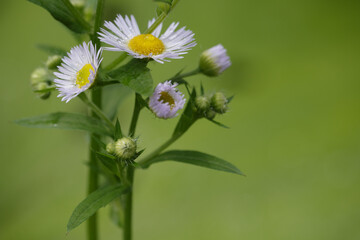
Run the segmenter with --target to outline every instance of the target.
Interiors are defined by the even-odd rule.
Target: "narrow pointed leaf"
[[[100,120],[92,117],[80,114],[60,112],[55,112],[57,113],[52,113],[33,117],[16,120],[15,123],[25,127],[46,128],[69,129],[82,130],[91,132],[96,133],[102,135],[106,135],[110,136],[112,135],[105,126]]]
[[[86,33],[90,31],[90,26],[82,17],[79,11],[71,4],[69,0],[27,0],[44,8],[57,20],[62,23],[71,30],[77,33]]]
[[[203,96],[205,92],[204,89],[202,82],[200,84],[200,89],[202,97]]]
[[[219,122],[212,119],[208,119],[209,121],[219,126],[224,128],[229,129],[229,127]]]
[[[194,88],[190,96],[190,98],[186,106],[184,111],[181,116],[173,133],[173,136],[178,136],[182,134],[188,130],[188,129],[198,118],[193,109],[193,101],[196,97],[196,92]]]
[[[118,168],[117,167],[116,162],[116,158],[114,156],[107,154],[99,152],[97,152],[96,155],[97,157],[104,166],[113,174],[117,176],[119,176]]]
[[[91,216],[100,208],[105,206],[111,202],[116,198],[120,196],[127,191],[127,187],[122,186],[118,184],[116,185],[112,185],[99,189],[95,191],[89,195],[76,207],[71,216],[67,225],[67,230],[68,232],[75,228],[85,221]]]
[[[115,127],[114,139],[116,140],[122,138],[123,136],[121,129],[121,127],[118,119],[117,119]]]
[[[145,96],[149,96],[153,90],[153,81],[151,76],[150,71],[146,66],[147,65],[147,61],[137,59],[133,59],[128,63],[113,71],[109,72],[109,76],[114,80],[118,80],[122,84],[132,89],[136,92]]]
[[[239,169],[232,164],[224,160],[214,156],[204,153],[196,151],[191,151],[173,150],[161,154],[149,161],[146,166],[142,166],[145,168],[149,166],[154,163],[166,161],[173,161],[191,164],[212,169],[222,171],[233,173],[241,175],[244,175]]]

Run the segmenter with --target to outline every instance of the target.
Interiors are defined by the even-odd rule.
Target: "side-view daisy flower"
[[[196,45],[193,32],[189,30],[185,30],[185,26],[176,31],[179,24],[179,22],[171,24],[165,32],[160,37],[160,33],[162,29],[162,23],[152,32],[149,34],[142,34],[133,15],[129,17],[125,15],[125,19],[120,15],[118,15],[114,22],[105,21],[104,25],[108,30],[101,28],[101,32],[99,32],[100,38],[101,41],[112,46],[113,47],[105,47],[104,50],[115,51],[125,51],[135,58],[151,58],[160,63],[162,63],[168,59],[179,59],[184,57],[180,55],[186,54],[188,50],[189,50]],[[155,22],[155,18],[148,22],[148,28]]]
[[[206,50],[201,54],[200,59],[200,69],[202,73],[208,76],[217,76],[219,75],[228,68],[231,64],[230,58],[227,54],[227,50],[220,44],[217,45],[207,50]]]
[[[170,81],[166,81],[166,82],[158,84],[152,96],[150,97],[149,104],[150,109],[152,110],[157,117],[165,119],[172,118],[178,116],[177,111],[183,108],[186,100],[183,94],[176,89],[177,83],[172,84]]]
[[[72,48],[68,54],[62,58],[62,62],[60,66],[58,66],[58,72],[54,72],[54,75],[58,78],[54,80],[56,87],[60,93],[57,97],[62,97],[62,101],[68,102],[75,97],[86,90],[91,87],[95,80],[98,69],[100,64],[102,60],[101,56],[102,52],[102,47],[97,52],[96,48],[91,41],[87,45],[85,41],[81,46],[81,44]]]

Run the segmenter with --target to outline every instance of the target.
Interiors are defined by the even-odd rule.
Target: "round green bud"
[[[53,56],[49,56],[46,62],[46,65],[48,69],[57,69],[55,68],[61,64],[61,56],[57,55],[51,55]]]
[[[39,82],[41,83],[36,84],[33,89],[35,91],[41,91],[46,89],[50,86],[49,85],[47,82]],[[51,94],[51,92],[49,91],[45,92],[36,92],[37,96],[42,99],[45,100],[49,98]]]
[[[215,118],[216,114],[216,112],[211,109],[208,109],[208,111],[206,111],[205,116],[206,118],[211,119]]]
[[[137,147],[135,142],[133,139],[125,137],[122,138],[117,140],[114,145],[115,145],[114,148],[115,148],[114,152],[117,157],[124,159],[129,159],[133,157],[136,153],[136,149]]]
[[[222,114],[226,112],[228,108],[228,101],[225,95],[221,92],[218,92],[214,94],[211,99],[211,105],[213,109],[216,113],[218,113]]]
[[[107,144],[106,147],[106,151],[111,154],[114,154],[115,152],[115,143],[113,142],[111,142]]]
[[[38,84],[38,83],[45,82],[47,80],[48,76],[47,70],[45,68],[41,67],[37,68],[32,72],[30,79],[32,85],[34,86]]]
[[[199,96],[197,97],[196,97],[195,101],[195,105],[199,111],[203,112],[207,111],[210,106],[210,101],[208,97],[203,96]]]
[[[85,0],[70,0],[71,4],[81,12],[83,9],[85,5]]]

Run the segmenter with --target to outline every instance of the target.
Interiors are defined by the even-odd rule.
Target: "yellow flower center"
[[[90,82],[89,79],[90,74],[90,70],[92,70],[95,74],[95,71],[91,64],[85,64],[82,69],[77,72],[76,79],[76,83],[78,86],[78,88],[80,88],[84,86]]]
[[[160,96],[158,100],[163,102],[164,103],[168,103],[170,105],[170,109],[174,109],[173,108],[175,105],[175,101],[173,97],[167,92],[164,91],[160,93]]]
[[[141,34],[137,36],[136,36],[129,41],[128,46],[131,50],[139,54],[146,55],[146,56],[150,54],[155,55],[161,54],[165,49],[165,47],[163,43],[160,39],[156,37],[151,34]]]

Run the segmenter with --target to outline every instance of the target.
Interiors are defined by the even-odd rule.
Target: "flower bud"
[[[117,140],[114,145],[114,152],[117,157],[124,159],[129,159],[133,157],[136,153],[136,147],[137,147],[135,142],[133,139],[125,137],[122,138]]]
[[[70,0],[71,4],[81,12],[83,9],[85,5],[85,0]]]
[[[210,106],[210,101],[208,97],[203,96],[199,96],[197,97],[196,97],[195,101],[195,105],[199,111],[203,112],[207,111]]]
[[[57,69],[55,68],[61,64],[61,56],[57,55],[51,55],[53,56],[49,56],[46,62],[46,65],[48,69]]]
[[[41,91],[47,89],[49,86],[50,85],[46,82],[41,82],[39,83],[38,83],[34,86],[33,84],[33,90],[36,91]],[[37,96],[42,99],[45,100],[49,98],[51,94],[51,92],[49,91],[47,92],[36,92]]]
[[[36,68],[32,73],[30,79],[32,85],[34,86],[38,84],[39,83],[47,81],[48,75],[47,70],[45,68],[39,67],[40,68]]]
[[[210,77],[214,77],[219,75],[231,65],[231,62],[229,57],[226,52],[226,49],[220,44],[217,45],[203,52],[200,57],[200,62],[199,66],[200,70],[203,74],[208,76]]]
[[[211,99],[211,105],[213,109],[216,113],[218,113],[222,114],[226,112],[228,108],[228,101],[224,94],[222,92],[218,92],[214,94]]]
[[[206,118],[211,119],[215,118],[216,114],[216,112],[211,109],[208,109],[208,111],[206,111],[205,116]]]
[[[111,142],[107,144],[106,147],[106,151],[111,154],[114,154],[115,152],[115,143],[113,142]]]

